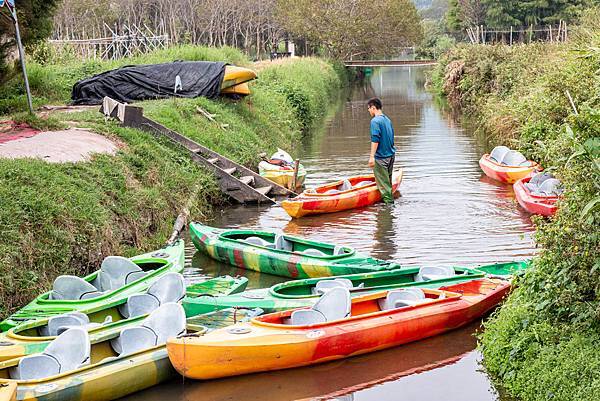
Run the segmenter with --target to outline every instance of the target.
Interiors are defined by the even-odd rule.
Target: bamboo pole
[[[290,188],[287,188],[295,192],[296,191],[298,174],[299,173],[300,159],[296,159],[295,162],[294,172],[293,176],[292,181],[290,184]]]

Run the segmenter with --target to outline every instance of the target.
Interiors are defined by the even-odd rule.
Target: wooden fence
[[[564,21],[560,21],[557,27],[551,25],[545,26],[514,27],[499,29],[491,29],[487,28],[482,25],[469,28],[466,30],[468,37],[472,44],[490,44],[501,43],[511,45],[519,43],[529,43],[537,41],[552,42],[564,42],[568,40],[568,32],[567,25]]]

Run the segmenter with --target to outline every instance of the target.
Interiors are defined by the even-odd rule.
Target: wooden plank
[[[219,161],[219,159],[215,157],[216,158],[213,158],[207,159],[208,162],[214,164]],[[197,153],[199,152],[194,152]]]
[[[228,174],[232,174],[238,169],[235,167],[231,167],[233,168],[227,168],[222,170],[224,171]]]
[[[252,176],[243,176],[239,178],[239,182],[240,181],[247,185],[251,185],[254,181],[254,177]]]
[[[255,190],[265,195],[272,189],[272,186],[270,184],[269,186],[259,187],[260,188],[255,188]]]

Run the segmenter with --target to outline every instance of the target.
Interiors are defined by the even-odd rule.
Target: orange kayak
[[[306,190],[297,197],[292,199],[283,201],[281,205],[286,212],[293,218],[298,218],[302,216],[336,212],[356,208],[364,207],[375,203],[381,201],[381,194],[376,186],[374,174],[355,176],[329,184]],[[392,178],[392,192],[396,193],[401,183],[403,176],[403,170],[401,169],[397,172],[395,172]]]
[[[315,311],[316,307],[290,310],[257,317],[246,323],[242,323],[216,330],[201,337],[182,337],[170,339],[167,343],[168,356],[176,370],[186,377],[196,379],[209,379],[303,366],[339,359],[392,347],[437,335],[464,325],[483,316],[500,302],[510,289],[510,282],[498,279],[481,279],[445,287],[439,290],[421,289],[421,296],[417,301],[389,305],[392,296],[403,290],[386,291],[354,298],[348,301],[349,316],[318,323],[296,324],[307,320],[298,319],[293,325],[288,322],[310,313],[327,315],[328,311]],[[334,292],[342,293],[345,289],[337,288],[325,293],[322,299]]]
[[[484,173],[489,177],[498,181],[505,183],[513,184],[518,180],[523,178],[529,175],[533,172],[542,170],[538,164],[532,161],[529,161],[529,166],[510,166],[501,164],[491,159],[489,154],[484,154],[479,161],[479,164]]]

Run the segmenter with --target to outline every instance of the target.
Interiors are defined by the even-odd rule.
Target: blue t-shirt
[[[379,143],[375,156],[376,159],[382,159],[391,157],[395,154],[394,139],[394,130],[391,121],[386,115],[383,114],[378,116],[373,117],[370,123],[371,142]]]

